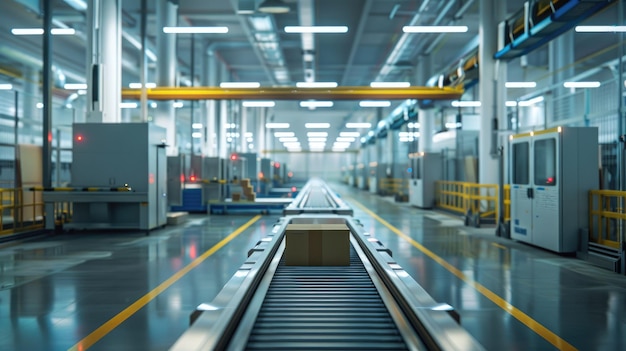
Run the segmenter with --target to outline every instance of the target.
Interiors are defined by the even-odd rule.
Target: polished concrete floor
[[[186,329],[190,312],[200,303],[211,301],[244,260],[248,249],[267,233],[280,215],[239,214],[235,215],[194,215],[183,225],[157,230],[146,236],[140,232],[73,232],[0,245],[0,350],[167,350]],[[626,350],[626,277],[597,268],[572,257],[558,255],[520,243],[495,237],[493,228],[465,228],[460,218],[438,212],[418,209],[342,185],[331,185],[355,210],[354,217],[362,222],[365,229],[392,250],[394,257],[435,300],[452,304],[460,314],[462,324],[487,350]]]

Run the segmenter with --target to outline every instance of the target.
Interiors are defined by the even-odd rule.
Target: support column
[[[478,182],[482,184],[498,184],[498,172],[493,171],[498,169],[497,149],[498,139],[498,125],[503,125],[501,121],[506,121],[504,81],[505,83],[506,62],[498,62],[492,58],[497,49],[497,30],[498,22],[504,18],[506,3],[499,0],[480,0],[479,5],[480,16],[479,27],[479,60],[480,64],[479,81],[479,95],[481,103],[481,121],[479,139]]]
[[[88,101],[86,121],[90,123],[119,123],[121,119],[120,111],[121,89],[121,35],[122,31],[121,24],[121,0],[91,0],[88,5],[87,13],[88,43],[87,73],[88,89]]]
[[[376,140],[374,151],[374,158],[369,160],[371,161],[369,162],[376,161],[377,163],[381,163],[386,161],[383,157],[383,139],[378,139],[376,135],[373,137],[377,139]],[[376,122],[375,126],[377,127],[379,122],[383,120],[383,110],[381,107],[377,107],[376,110],[376,116],[375,120]]]
[[[207,156],[216,157],[219,155],[218,151],[217,128],[218,113],[219,107],[218,100],[212,100],[206,100],[206,113],[203,115],[206,116],[207,134]],[[206,79],[206,86],[218,86],[219,75],[219,62],[214,51],[209,49],[205,57],[207,74]]]
[[[39,83],[40,77],[39,70],[32,66],[24,66],[24,90],[22,95],[22,104],[23,108],[22,119],[30,121],[39,121],[42,111],[36,107],[40,97]],[[21,142],[28,140],[29,143],[35,144],[35,133],[32,122],[28,123],[24,122],[23,126],[19,132],[22,137]]]
[[[219,119],[216,130],[218,141],[218,151],[219,157],[223,158],[227,158],[230,156],[227,142],[226,137],[226,126],[228,122],[228,100],[219,100]],[[220,79],[223,81],[228,81],[229,73],[225,65],[221,64],[220,67]]]
[[[266,118],[268,107],[262,107],[258,108],[256,113],[257,127],[258,132],[257,133],[256,140],[257,152],[261,158],[268,158],[269,154],[264,150],[267,150],[266,140],[267,136],[267,129],[265,128]]]
[[[570,95],[570,92],[562,86],[562,83],[570,79],[575,74],[573,64],[575,59],[574,52],[574,31],[568,31],[549,42],[549,71],[554,73],[552,76],[552,83],[556,86],[553,91],[550,103],[551,107],[550,111],[553,120],[557,120],[565,118],[570,118],[573,113],[574,103],[574,95],[564,99],[563,96]],[[544,124],[548,123],[548,117],[546,114]]]
[[[241,152],[249,152],[248,143],[245,134],[248,130],[248,108],[242,106],[241,101],[237,101],[239,111],[240,121],[239,132],[240,130],[240,138]]]
[[[156,82],[158,87],[172,87],[176,86],[176,34],[165,34],[162,29],[164,26],[177,26],[177,19],[178,1],[168,0],[158,0],[156,6],[156,23],[157,31],[156,36],[158,57],[157,66]],[[154,121],[155,125],[166,128],[166,138],[168,146],[166,152],[167,156],[178,155],[178,147],[176,137],[176,133],[175,110],[173,105],[173,101],[163,101],[158,103]]]
[[[418,121],[420,124],[419,130],[420,134],[418,141],[418,152],[430,152],[432,149],[432,137],[434,129],[435,108],[430,108],[428,109],[418,109]],[[416,79],[418,79],[415,85],[425,85],[427,81],[434,73],[432,70],[432,56],[428,55],[420,59],[419,66],[417,70],[418,72]]]

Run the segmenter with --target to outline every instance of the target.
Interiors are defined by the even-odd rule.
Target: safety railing
[[[621,249],[621,244],[623,241],[623,221],[626,220],[626,213],[625,209],[626,201],[626,191],[610,190],[593,190],[589,192],[589,241],[601,245],[617,249]]]
[[[41,190],[29,190],[21,188],[0,188],[0,206],[2,215],[0,218],[0,235],[12,234],[31,230],[42,229],[44,226],[44,206],[42,194]]]
[[[382,195],[404,195],[408,194],[408,180],[401,178],[383,178],[379,180],[379,193]]]
[[[466,221],[466,225],[480,226],[480,223],[490,222],[495,223],[499,215],[498,208],[498,186],[495,184],[483,184],[454,181],[436,181],[436,207],[459,213],[465,216]],[[509,217],[509,213],[510,200],[508,197],[508,187],[505,186],[504,212],[505,216],[505,222]]]

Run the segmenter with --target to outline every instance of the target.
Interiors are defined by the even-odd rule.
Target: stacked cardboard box
[[[241,194],[237,192],[236,193],[232,193],[232,201],[235,202],[240,200],[241,196]]]
[[[350,264],[350,229],[344,224],[289,224],[286,229],[285,264],[293,266],[337,266]]]
[[[248,201],[255,201],[256,199],[256,194],[255,194],[252,186],[250,183],[250,179],[241,179],[241,185],[243,192],[244,195]]]

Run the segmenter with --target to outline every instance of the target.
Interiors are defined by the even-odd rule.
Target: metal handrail
[[[610,190],[591,190],[589,193],[589,241],[601,245],[621,250],[623,249],[623,222],[626,218],[625,204],[626,202],[626,191]]]

